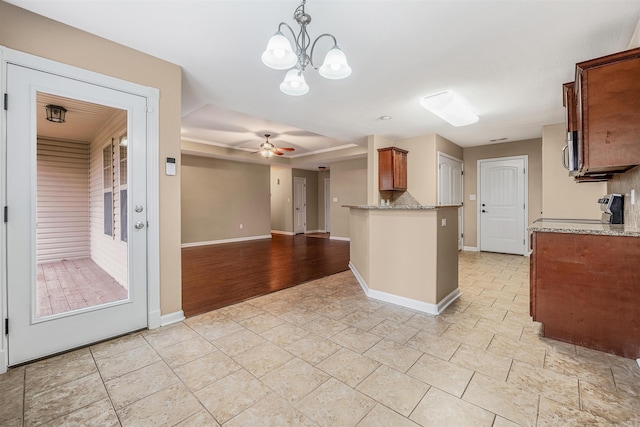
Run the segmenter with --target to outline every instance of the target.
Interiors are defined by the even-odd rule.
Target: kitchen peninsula
[[[458,287],[458,205],[436,206],[410,205],[378,206],[372,205],[347,206],[350,210],[350,267],[366,294],[370,297],[436,315],[440,313],[460,295]]]

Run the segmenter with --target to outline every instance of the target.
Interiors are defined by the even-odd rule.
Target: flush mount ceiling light
[[[46,112],[46,120],[56,123],[65,123],[65,117],[67,110],[63,107],[49,104],[45,106]]]
[[[471,109],[465,101],[458,95],[450,90],[425,97],[419,102],[422,106],[452,125],[457,127],[464,126],[477,122],[479,118]]]
[[[352,73],[342,50],[338,47],[336,39],[332,34],[326,33],[320,35],[312,43],[306,27],[311,21],[311,16],[305,12],[305,0],[294,11],[293,17],[301,28],[297,36],[292,28],[284,22],[279,23],[278,30],[271,38],[261,58],[264,64],[273,69],[280,70],[289,70],[280,86],[282,92],[289,95],[298,96],[306,94],[310,89],[305,81],[303,73],[308,65],[317,70],[322,77],[329,79],[342,79],[347,77]],[[322,65],[318,69],[313,62],[313,55],[316,44],[322,37],[330,37],[333,41],[333,46],[326,54]],[[289,29],[295,44],[295,52],[292,48],[290,42],[281,31],[283,26]]]

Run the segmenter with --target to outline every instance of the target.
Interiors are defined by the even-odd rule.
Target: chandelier
[[[295,10],[293,17],[300,26],[299,34],[296,36],[293,29],[286,22],[281,22],[278,27],[278,31],[270,38],[266,49],[261,57],[264,64],[273,69],[280,70],[289,70],[280,86],[281,91],[288,95],[297,96],[304,95],[310,90],[305,81],[303,73],[308,65],[318,71],[322,77],[333,80],[347,78],[351,73],[351,69],[347,63],[346,57],[337,44],[336,38],[332,34],[326,33],[320,35],[311,44],[311,39],[307,31],[307,26],[311,21],[311,16],[305,12],[305,6],[306,0],[302,0],[302,2]],[[318,68],[313,61],[314,50],[317,42],[324,37],[330,37],[333,41],[333,47],[327,52],[322,65]],[[281,31],[283,26],[289,29],[295,43],[295,51],[293,50],[289,41]]]

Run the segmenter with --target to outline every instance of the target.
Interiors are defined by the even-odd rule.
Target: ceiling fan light
[[[270,39],[266,48],[261,57],[263,63],[272,69],[281,70],[288,69],[292,67],[296,64],[298,59],[295,53],[292,49],[289,40],[278,30]]]
[[[288,95],[295,96],[300,96],[305,94],[309,91],[309,87],[306,83],[302,72],[295,68],[288,71],[283,82],[279,85],[282,92]]]
[[[422,106],[450,124],[457,127],[464,126],[477,122],[479,118],[471,109],[464,100],[452,91],[446,91],[425,97],[419,102]]]
[[[323,64],[319,69],[319,74],[323,77],[329,79],[342,79],[348,77],[352,71],[349,65],[348,65],[346,57],[342,50],[336,45],[326,53]]]

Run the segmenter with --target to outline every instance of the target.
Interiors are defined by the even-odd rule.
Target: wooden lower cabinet
[[[530,286],[531,296],[530,309],[534,320],[543,323],[543,336],[550,338],[634,359],[640,358],[640,238],[636,237],[534,232],[532,238],[533,252],[531,256]]]

